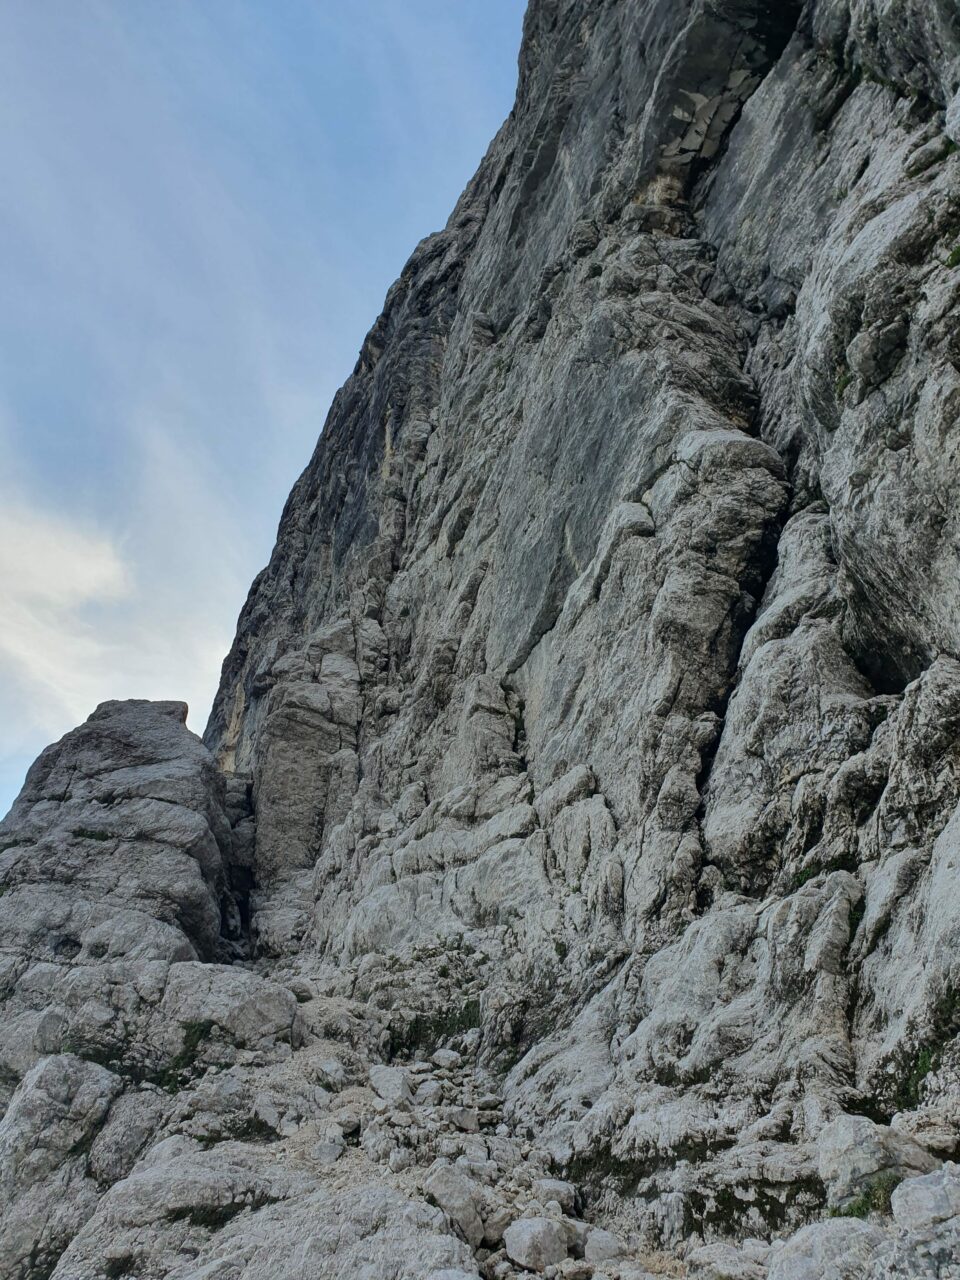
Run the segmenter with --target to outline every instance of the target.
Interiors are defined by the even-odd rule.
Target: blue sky
[[[524,0],[16,0],[4,0],[0,10],[0,612],[0,813],[5,812],[35,754],[109,697],[176,697],[190,702],[192,728],[201,731],[246,589],[269,555],[283,500],[313,447],[335,389],[348,374],[387,289],[418,239],[441,225],[512,103]]]

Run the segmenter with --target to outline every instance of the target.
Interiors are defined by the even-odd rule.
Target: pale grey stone
[[[320,1164],[326,1166],[334,1164],[342,1155],[345,1149],[344,1143],[328,1139],[315,1145],[312,1150],[312,1157]]]
[[[346,1080],[346,1074],[342,1063],[333,1058],[327,1058],[317,1066],[320,1079],[336,1092],[344,1087]]]
[[[886,1242],[885,1234],[877,1226],[854,1219],[837,1219],[805,1227],[781,1247],[775,1247],[770,1262],[767,1280],[854,1280],[869,1273],[870,1265],[882,1251]]]
[[[461,1063],[461,1056],[456,1051],[449,1049],[439,1049],[432,1056],[431,1061],[435,1066],[446,1069],[453,1069],[459,1067]]]
[[[476,1183],[459,1170],[439,1160],[432,1166],[423,1182],[424,1191],[445,1213],[470,1246],[477,1249],[484,1237],[484,1226],[478,1210],[479,1198],[479,1189]]]
[[[476,1273],[476,1257],[424,1197],[423,1178],[440,1155],[477,1183],[486,1246],[538,1214],[578,1253],[590,1237],[546,1179],[575,1183],[599,1230],[617,1230],[625,1253],[598,1274],[730,1267],[738,1277],[945,1280],[959,1250],[951,1165],[960,1100],[955,1006],[960,938],[960,602],[957,497],[960,17],[954,0],[756,0],[532,1],[526,18],[516,106],[444,228],[418,246],[390,294],[283,513],[275,550],[241,616],[203,745],[185,729],[183,704],[108,703],[39,759],[0,834],[0,1091],[10,1143],[2,1268],[100,1280],[97,1268],[156,1279]],[[310,1155],[329,1143],[330,1085],[344,1150],[332,1165]],[[869,1223],[823,1216],[877,1190]],[[516,1265],[500,1256],[484,1270],[510,1277]]]
[[[476,1133],[479,1129],[479,1117],[476,1109],[465,1107],[451,1106],[443,1109],[443,1116],[458,1129],[465,1133]]]
[[[940,1162],[910,1137],[886,1126],[881,1126],[862,1116],[840,1115],[825,1128],[818,1138],[820,1176],[828,1187],[830,1203],[841,1206],[863,1192],[882,1174],[897,1179],[934,1170]]]
[[[395,1104],[409,1101],[412,1095],[406,1073],[399,1068],[377,1065],[373,1065],[370,1070],[370,1085],[385,1102]]]
[[[938,1172],[906,1180],[894,1191],[892,1199],[892,1210],[898,1225],[907,1230],[924,1230],[953,1219],[960,1220],[960,1166],[951,1162]]]
[[[566,1257],[568,1252],[565,1234],[562,1226],[556,1219],[531,1217],[518,1219],[505,1230],[503,1237],[505,1247],[510,1260],[527,1270],[543,1273],[547,1267],[559,1263]]]
[[[443,1087],[440,1081],[433,1079],[428,1079],[418,1086],[415,1096],[415,1100],[419,1104],[425,1106],[437,1106],[443,1101]]]
[[[726,1244],[715,1243],[694,1249],[686,1259],[689,1275],[695,1280],[767,1280],[767,1267],[762,1263],[749,1257],[741,1250]]]
[[[230,1164],[198,1184],[199,1169],[169,1168],[162,1187],[157,1183],[127,1191],[122,1200],[107,1196],[99,1214],[80,1233],[54,1273],[58,1280],[96,1272],[103,1259],[137,1258],[142,1272],[165,1275],[172,1280],[205,1280],[212,1275],[228,1274],[248,1280],[292,1280],[307,1273],[319,1280],[339,1280],[344,1274],[369,1276],[373,1280],[414,1280],[451,1269],[475,1279],[478,1275],[465,1245],[446,1233],[440,1211],[412,1202],[385,1188],[358,1187],[339,1196],[307,1186],[292,1195],[297,1184],[276,1174],[245,1194],[250,1206],[234,1212],[239,1192],[250,1183]],[[225,1221],[221,1227],[194,1225],[189,1216],[177,1217],[186,1192],[192,1204],[206,1204],[213,1225],[219,1208]],[[180,1246],[188,1239],[197,1256],[185,1262]]]
[[[85,1152],[102,1126],[123,1083],[101,1067],[65,1054],[40,1060],[23,1078],[0,1122],[0,1194],[5,1208],[0,1217],[0,1274],[13,1277],[29,1276],[44,1267],[49,1271],[69,1241],[95,1207],[99,1193],[94,1179],[87,1177]]]
[[[484,1242],[490,1246],[497,1246],[502,1242],[505,1231],[516,1216],[515,1210],[505,1205],[500,1205],[495,1208],[484,1217]]]
[[[946,129],[953,141],[960,145],[960,89],[951,100],[947,108],[945,119]]]
[[[576,1197],[576,1189],[571,1183],[553,1178],[540,1178],[534,1180],[532,1186],[534,1193],[543,1201],[555,1200],[565,1212],[572,1213],[575,1207]]]
[[[621,1242],[614,1234],[601,1228],[594,1228],[588,1232],[584,1249],[584,1256],[588,1262],[599,1263],[616,1260],[624,1255],[624,1249]]]

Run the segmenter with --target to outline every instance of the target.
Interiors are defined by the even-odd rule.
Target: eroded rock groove
[[[283,512],[275,551],[244,606],[203,745],[185,729],[180,704],[109,703],[40,757],[0,834],[1,1273],[22,1280],[178,1280],[366,1276],[405,1280],[698,1278],[702,1280],[951,1280],[960,1250],[960,817],[960,605],[956,489],[960,403],[960,23],[952,0],[812,0],[778,7],[759,0],[533,0],[526,17],[516,104],[444,229],[418,246],[392,289]]]

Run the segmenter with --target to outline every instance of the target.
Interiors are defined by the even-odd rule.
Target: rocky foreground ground
[[[468,1280],[545,1275],[597,1280],[955,1280],[960,1274],[960,359],[960,17],[954,0],[532,0],[526,19],[516,104],[444,230],[419,245],[391,291],[284,512],[272,561],[251,587],[203,744],[186,730],[180,703],[108,703],[36,761],[0,836],[0,1276],[18,1280]]]

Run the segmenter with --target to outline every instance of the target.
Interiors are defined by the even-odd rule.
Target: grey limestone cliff
[[[444,229],[419,245],[394,286],[283,513],[274,556],[251,588],[202,746],[175,704],[107,704],[39,759],[0,834],[1,1275],[24,1280],[497,1277],[903,1280],[960,1277],[960,352],[960,13],[952,0],[533,0],[526,16],[516,104]]]

